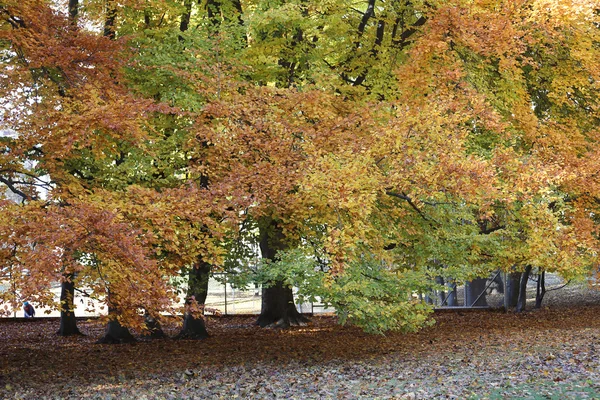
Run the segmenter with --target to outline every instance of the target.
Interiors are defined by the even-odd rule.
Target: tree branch
[[[480,233],[483,234],[489,234],[494,232],[505,228],[507,226],[501,225],[500,226],[496,226],[491,228],[484,229],[480,229]]]
[[[417,32],[417,28],[424,25],[428,19],[424,16],[422,16],[408,29],[403,32],[398,39],[393,39],[393,44],[402,50],[403,49],[410,45],[412,41],[408,40]]]
[[[408,204],[425,220],[429,222],[429,220],[421,210],[420,210],[409,196],[403,193],[402,194],[390,191],[386,191],[386,194],[390,196],[394,197],[407,201]]]
[[[20,196],[25,200],[37,200],[37,197],[28,195],[19,189],[15,186],[15,182],[9,179],[0,176],[0,182],[4,183],[8,188],[10,190],[14,193]]]
[[[554,288],[548,289],[545,291],[547,292],[561,289],[568,285],[571,281],[570,279],[569,281],[568,281],[564,284],[560,286]]]

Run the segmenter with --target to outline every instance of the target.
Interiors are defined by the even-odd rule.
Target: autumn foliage
[[[2,301],[16,307],[22,298],[57,308],[49,286],[70,276],[93,297],[110,305],[124,325],[143,328],[142,309],[154,316],[179,313],[177,278],[199,259],[248,279],[282,281],[335,306],[343,319],[371,331],[414,330],[424,325],[430,308],[411,294],[431,288],[435,275],[465,281],[497,269],[519,270],[529,266],[571,277],[593,274],[598,247],[597,224],[600,184],[598,176],[600,16],[596,2],[568,0],[364,2],[358,11],[350,2],[222,2],[208,2],[206,9],[189,2],[144,1],[106,2],[82,1],[78,13],[68,12],[63,2],[10,0],[0,6],[2,128],[13,133],[1,138],[0,181],[6,194],[0,219],[0,279],[14,289],[0,293]],[[245,261],[257,257],[248,250],[266,224],[277,227],[282,238],[277,260],[262,263],[258,271],[249,271]]]

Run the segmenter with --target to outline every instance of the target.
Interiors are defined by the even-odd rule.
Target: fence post
[[[227,315],[228,311],[227,310],[227,278],[228,278],[227,274],[225,274],[224,285],[224,315]]]
[[[16,283],[13,278],[13,271],[11,266],[9,278],[12,284],[13,298],[13,304],[19,304],[16,302],[17,296]],[[16,319],[17,317],[17,310],[18,306],[14,308],[13,309],[13,318]]]
[[[507,281],[508,273],[505,271],[503,271],[503,276],[504,282],[503,280],[504,290],[504,304],[505,312],[508,312],[509,308],[509,299],[507,295],[508,286]]]

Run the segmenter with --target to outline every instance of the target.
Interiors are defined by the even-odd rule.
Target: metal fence
[[[467,284],[463,283],[454,285],[446,282],[443,290],[433,290],[428,293],[418,293],[412,294],[439,309],[476,308],[502,307],[504,300],[504,285],[506,280],[504,275],[493,275],[484,281],[478,292],[472,290],[468,293]],[[253,285],[244,289],[237,288],[228,281],[228,274],[222,273],[209,280],[208,294],[205,305],[209,312],[229,315],[260,314],[262,297],[262,289],[260,285]],[[107,310],[103,305],[76,292],[75,299],[75,314],[80,317],[106,315]],[[296,308],[303,313],[331,313],[336,311],[332,308],[327,308],[321,303],[299,303],[296,296]],[[36,307],[36,316],[41,317],[45,316],[56,317],[60,315],[59,311]],[[16,310],[10,310],[2,316],[23,317],[23,312],[20,308]],[[558,284],[562,281],[554,274],[548,274],[547,279],[548,284]],[[56,284],[52,289],[57,302],[60,296],[60,285]],[[528,285],[531,290],[536,283],[531,280]],[[7,287],[3,287],[0,281],[0,290],[11,290]],[[482,299],[485,305],[479,305]]]
[[[227,282],[227,274],[224,273],[220,274],[215,274],[218,279],[210,279],[208,294],[205,304],[205,308],[217,310],[224,315],[251,314],[259,314],[261,309],[262,297],[262,287],[259,285],[254,285],[244,289],[236,288]],[[299,303],[295,295],[296,307],[300,313],[324,313],[335,312],[334,308],[328,308],[319,302],[313,302]],[[296,294],[296,289],[293,293]]]
[[[262,295],[262,287],[258,285],[253,285],[245,289],[237,288],[228,282],[227,274],[221,273],[210,279],[209,283],[208,294],[205,305],[209,313],[213,312],[225,315],[259,314],[261,309]],[[107,311],[103,305],[84,296],[80,292],[76,291],[74,300],[76,316],[86,317],[105,315]],[[296,308],[303,313],[323,313],[334,312],[334,309],[326,308],[322,303],[300,303],[296,302]],[[36,307],[36,317],[57,317],[61,315],[59,311],[41,307]],[[2,317],[23,317],[23,310],[20,308],[16,310],[8,309],[9,316],[5,313]],[[60,284],[56,284],[51,289],[58,303],[60,296]],[[5,288],[0,287],[0,290],[9,290]]]

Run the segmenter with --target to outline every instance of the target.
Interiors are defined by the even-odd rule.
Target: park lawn
[[[253,325],[253,317],[209,317],[208,324],[211,337],[202,341],[161,340],[124,345],[98,345],[93,343],[104,330],[97,320],[81,321],[79,327],[87,337],[57,338],[58,321],[41,319],[30,321],[0,320],[0,398],[180,399],[285,398],[299,399],[370,398],[514,398],[565,399],[600,398],[600,304],[532,311],[517,315],[493,311],[444,312],[435,314],[436,325],[415,334],[368,335],[355,328],[336,325],[335,317],[313,317],[309,325],[285,330],[261,329]],[[169,333],[176,334],[176,327],[169,327]]]

